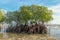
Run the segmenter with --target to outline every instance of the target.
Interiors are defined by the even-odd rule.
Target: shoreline
[[[49,35],[43,34],[45,35],[41,34],[16,34],[12,33],[11,35],[11,33],[6,35],[9,37],[5,38],[2,37],[0,40],[56,40],[52,37],[47,36]]]

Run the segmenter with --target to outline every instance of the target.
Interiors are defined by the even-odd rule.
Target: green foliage
[[[32,18],[32,14],[34,14],[29,10],[29,6],[22,6],[20,10],[20,14],[22,15],[22,18],[25,22],[31,19]]]
[[[36,20],[39,20],[43,22],[47,22],[51,20],[52,18],[52,11],[50,10],[47,9],[49,8],[42,6],[32,5],[31,8],[33,14],[33,18]]]
[[[18,11],[14,11],[13,14],[14,21],[16,21],[18,23],[22,22],[22,16]]]
[[[0,22],[3,22],[4,20],[4,16],[1,10],[0,11]]]
[[[27,20],[31,20],[34,21],[32,20],[38,21],[38,20],[42,22],[47,22],[51,20],[52,20],[52,10],[48,10],[48,8],[43,6],[33,5],[29,6],[21,6],[19,10],[12,12],[10,13],[14,15],[10,16],[8,16],[8,17],[10,21],[13,20],[17,22],[18,23],[23,23],[29,21]],[[9,13],[9,15],[10,15],[10,14]],[[13,19],[12,20],[12,18],[13,18]]]
[[[6,24],[7,23],[11,23],[9,22],[13,21],[13,13],[11,12],[7,12],[5,19]]]

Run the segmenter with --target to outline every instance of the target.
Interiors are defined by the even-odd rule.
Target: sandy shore
[[[49,35],[43,34],[45,35],[41,34],[8,34],[8,38],[6,37],[7,38],[2,38],[2,37],[1,35],[0,40],[56,40],[52,37],[47,36]]]

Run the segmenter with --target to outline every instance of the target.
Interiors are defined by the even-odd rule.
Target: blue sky
[[[53,16],[54,20],[52,21],[51,22],[51,23],[60,24],[60,0],[0,0],[0,9],[3,9],[9,11],[14,11],[19,9],[21,7],[19,6],[26,5],[33,5],[31,4],[42,5],[48,7],[48,9],[54,10],[53,11]]]
[[[31,4],[42,5],[47,6],[47,7],[59,4],[60,2],[60,0],[0,0],[0,8],[5,9],[11,11],[17,10],[20,6],[25,5],[33,5]]]

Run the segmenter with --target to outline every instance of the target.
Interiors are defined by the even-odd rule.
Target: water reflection
[[[54,26],[56,27],[52,26],[50,27],[49,26],[48,29],[49,32],[49,28],[50,28],[50,32],[50,36],[55,37],[60,37],[60,30],[58,26]]]

